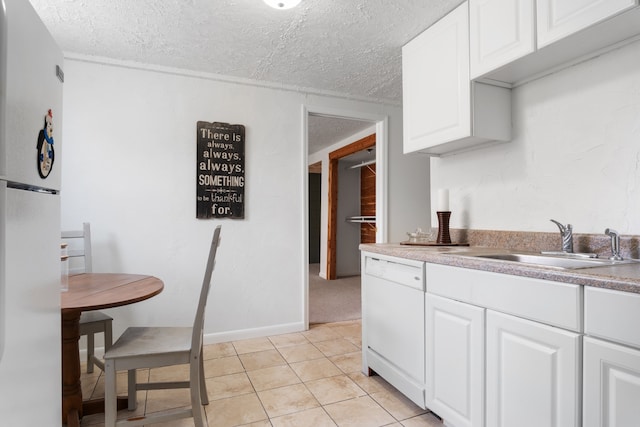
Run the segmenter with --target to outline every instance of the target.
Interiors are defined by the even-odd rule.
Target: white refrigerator
[[[61,424],[61,389],[60,252],[60,188],[62,101],[63,55],[28,0],[0,0],[0,380],[0,426],[55,426]]]

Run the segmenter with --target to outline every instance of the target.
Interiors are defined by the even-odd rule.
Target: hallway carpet
[[[309,321],[311,324],[336,322],[359,319],[361,318],[361,277],[357,276],[345,277],[329,281],[324,279],[319,276],[319,264],[309,264]]]

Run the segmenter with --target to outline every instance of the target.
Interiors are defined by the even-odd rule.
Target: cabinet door
[[[637,5],[637,0],[537,0],[537,46],[540,48],[613,16]]]
[[[534,51],[535,47],[535,7],[534,0],[470,0],[469,4],[470,34],[470,67],[472,79],[494,70]]]
[[[484,315],[485,309],[467,304],[429,294],[426,294],[426,316],[425,320],[426,342],[426,383],[425,398],[426,406],[445,420],[450,425],[458,427],[475,427],[482,426],[484,421]]]
[[[487,310],[486,316],[487,328],[486,375],[487,425],[494,427],[535,427],[544,426],[567,427],[580,425],[580,379],[581,367],[580,336],[572,332],[507,315]]]
[[[463,4],[404,46],[402,51],[403,67],[404,153],[413,152],[449,141],[469,136],[471,131],[471,110],[469,68],[468,13],[467,3]]]
[[[584,341],[584,376],[583,413],[584,427],[614,426],[619,427],[634,427],[640,424],[640,351],[638,350],[585,336]]]

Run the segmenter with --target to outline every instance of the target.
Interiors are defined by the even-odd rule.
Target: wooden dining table
[[[81,383],[81,367],[79,353],[79,321],[81,313],[85,311],[99,310],[131,304],[148,299],[160,293],[163,289],[164,285],[162,281],[156,277],[145,275],[109,273],[87,273],[70,276],[68,290],[61,293],[62,365],[62,422],[71,427],[79,426],[81,418],[86,415],[104,412],[104,399],[83,401]],[[118,410],[127,407],[127,397],[118,399]]]

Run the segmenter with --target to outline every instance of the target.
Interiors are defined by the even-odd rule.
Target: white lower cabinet
[[[584,427],[637,427],[640,423],[640,350],[589,337],[584,337],[584,372],[583,411]]]
[[[585,427],[605,426],[610,427],[636,427],[640,425],[640,294],[595,288],[585,288],[585,336],[584,341],[583,418]]]
[[[486,317],[486,383],[487,426],[496,427],[530,427],[550,426],[561,427],[580,426],[580,389],[581,367],[580,334],[530,321],[512,316],[487,310]]]
[[[479,427],[484,425],[484,309],[479,307],[432,295],[426,293],[426,315],[425,320],[426,342],[426,375],[425,398],[426,406],[445,420],[448,425],[459,427]]]
[[[640,421],[640,294],[550,281],[422,262],[363,252],[362,320],[363,336],[363,373],[373,370],[421,407],[426,407],[441,417],[447,427],[639,427]]]
[[[426,375],[425,398],[426,406],[440,416],[449,427],[579,427],[581,416],[581,290],[579,286],[523,277],[427,263],[425,268],[426,292]]]

